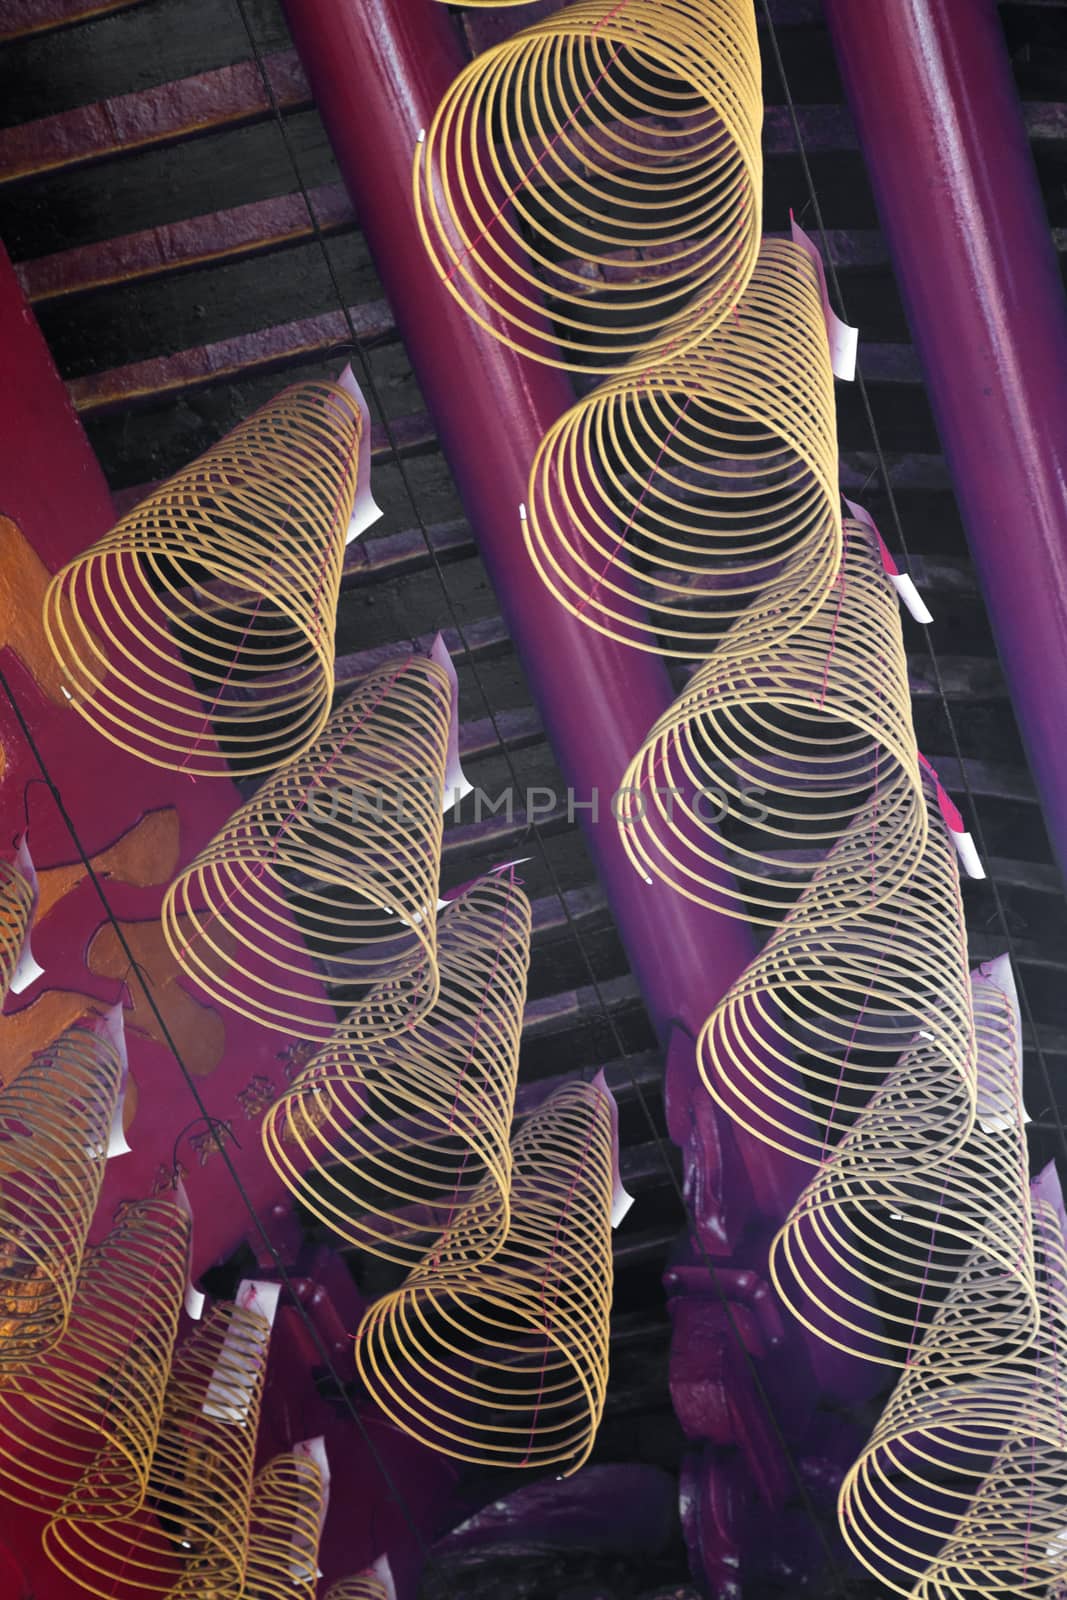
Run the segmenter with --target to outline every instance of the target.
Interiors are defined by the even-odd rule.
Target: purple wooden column
[[[655,1027],[669,1048],[666,1090],[671,1137],[683,1148],[687,1188],[706,1247],[719,1254],[750,1252],[754,1273],[764,1274],[767,1218],[781,1219],[807,1174],[799,1164],[725,1125],[697,1080],[692,1039],[715,1002],[747,963],[755,947],[747,924],[698,908],[660,884],[640,881],[622,849],[610,803],[631,756],[674,695],[662,660],[614,643],[578,622],[542,585],[526,555],[519,520],[531,460],[546,429],[573,401],[564,375],[519,356],[469,319],[438,279],[418,236],[410,185],[417,139],[463,61],[451,17],[436,0],[285,0],[292,33],[488,570],[563,775],[581,802],[599,794],[599,821],[587,809],[577,813]],[[701,1323],[718,1328],[716,1350],[702,1351],[685,1333],[677,1342],[675,1376],[692,1407],[698,1460],[687,1480],[701,1509],[688,1517],[695,1562],[721,1600],[736,1595],[736,1565],[749,1534],[745,1517],[758,1492],[766,1506],[787,1493],[789,1471],[746,1368],[730,1366],[728,1386],[718,1381],[717,1355],[736,1344],[719,1309]],[[786,1340],[752,1351],[772,1381],[787,1373],[815,1398],[820,1391],[850,1392],[866,1384],[852,1363],[792,1328]],[[698,1261],[699,1284],[712,1297],[706,1263]],[[724,1291],[733,1303],[736,1272],[728,1273]]]
[[[1067,306],[995,5],[988,0],[824,0],[825,10],[988,609],[1050,835],[1062,869],[1067,868]]]
[[[599,821],[589,809],[576,810],[655,1027],[664,1041],[675,1019],[695,1033],[712,1006],[747,963],[755,949],[748,925],[694,906],[661,884],[643,884],[624,855],[610,803],[630,758],[674,694],[663,661],[607,640],[572,617],[542,585],[524,550],[519,519],[531,460],[544,431],[574,399],[566,376],[518,355],[479,329],[441,284],[420,242],[410,194],[417,133],[428,125],[443,92],[464,63],[450,15],[436,0],[286,0],[290,26],[362,227],[367,237],[485,562],[561,769],[579,805],[599,796]],[[737,1139],[760,1208],[779,1217],[799,1185],[795,1164],[746,1138]]]
[[[521,357],[481,331],[442,285],[421,244],[411,200],[412,170],[418,131],[429,124],[441,95],[463,64],[451,17],[436,0],[288,0],[287,15],[318,104],[478,542],[565,778],[582,801],[599,792],[600,819],[578,812],[658,1031],[675,1014],[698,1026],[714,999],[747,963],[753,947],[747,927],[698,910],[665,888],[644,886],[621,850],[609,802],[635,749],[673,697],[665,667],[658,659],[613,643],[575,620],[543,587],[525,553],[518,519],[533,454],[545,430],[574,400],[565,375]]]

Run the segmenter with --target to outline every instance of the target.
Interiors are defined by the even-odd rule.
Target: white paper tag
[[[190,1247],[190,1269],[187,1274],[184,1295],[184,1309],[192,1321],[199,1321],[202,1317],[206,1295],[194,1287],[191,1273],[192,1245],[194,1221],[191,1205],[183,1182],[179,1178],[175,1185],[175,1202],[189,1219]]]
[[[977,1117],[980,1128],[987,1133],[1004,1132],[1016,1125],[1016,1095],[1023,1125],[1031,1120],[1022,1102],[1022,1031],[1018,997],[1009,957],[1005,954],[981,965],[971,972],[972,989],[976,997],[983,987],[997,990],[1008,999],[1012,1012],[1013,1047],[1017,1079],[1014,1085],[1007,1087],[998,1083],[990,1083],[983,1055],[979,1052],[977,1086]]]
[[[315,1551],[310,1554],[316,1559],[321,1540],[329,1503],[331,1474],[324,1435],[293,1444],[293,1455],[312,1459],[318,1468],[322,1484],[322,1493],[317,1520],[318,1531]],[[295,1536],[292,1542],[293,1554],[291,1571],[294,1581],[301,1581],[305,1576],[307,1565],[307,1552],[301,1557],[298,1540]],[[322,1573],[316,1563],[316,1577],[321,1579]]]
[[[472,879],[450,890],[445,897],[438,897],[437,904],[438,913],[459,898],[476,883],[479,879]],[[527,863],[534,858],[526,857],[498,864],[489,869],[483,876],[498,876],[514,868]]]
[[[386,1600],[397,1600],[395,1584],[387,1554],[383,1554],[375,1561],[370,1569],[371,1574],[379,1580],[385,1590]]]
[[[1042,1202],[1051,1208],[1056,1215],[1065,1241],[1067,1241],[1067,1216],[1065,1212],[1063,1194],[1057,1168],[1054,1160],[1050,1160],[1030,1185],[1031,1203]]]
[[[122,1004],[118,1003],[109,1009],[104,1015],[100,1033],[112,1046],[120,1058],[121,1070],[119,1093],[110,1129],[106,1155],[107,1160],[128,1153],[132,1150],[125,1137],[124,1126],[124,1116],[129,1074],[129,1066],[125,1035],[125,1022]]]
[[[852,517],[870,530],[876,539],[883,564],[883,568],[897,592],[900,599],[914,620],[925,625],[932,623],[933,617],[919,593],[909,575],[900,572],[873,519],[865,508],[843,496],[844,502]]]
[[[1045,1548],[1045,1559],[1059,1563],[1067,1554],[1067,1528],[1059,1532]],[[1062,1590],[1053,1589],[1049,1591],[1051,1597],[1062,1594]]]
[[[616,1100],[606,1081],[602,1068],[592,1081],[592,1086],[603,1093],[608,1099],[612,1130],[613,1160],[613,1188],[611,1222],[612,1228],[616,1228],[624,1219],[634,1204],[634,1198],[624,1188],[621,1177],[619,1154],[620,1147],[618,1110]]]
[[[472,791],[473,786],[467,779],[462,770],[459,753],[459,725],[458,680],[450,654],[445,646],[442,634],[437,633],[429,657],[446,671],[451,687],[451,712],[441,813],[445,813]]]
[[[362,391],[356,382],[350,364],[344,368],[336,383],[354,400],[362,416],[362,422],[357,465],[357,488],[345,544],[350,544],[385,514],[374,501],[371,491],[372,452],[371,445],[371,422],[369,409]]]
[[[964,827],[962,815],[951,799],[932,765],[920,751],[918,757],[919,762],[931,776],[935,784],[940,813],[954,844],[961,866],[968,877],[975,880],[985,879],[986,874],[971,835]]]
[[[831,369],[838,378],[848,381],[855,379],[858,340],[858,330],[844,323],[833,310],[830,304],[824,264],[820,253],[814,242],[799,226],[790,211],[792,241],[809,255],[816,267],[828,339]]]
[[[236,1306],[256,1313],[266,1321],[256,1344],[251,1349],[245,1327],[239,1331],[232,1324],[228,1330],[201,1409],[204,1414],[226,1424],[244,1427],[261,1372],[266,1361],[270,1335],[280,1293],[280,1284],[259,1280],[242,1280],[237,1291]]]
[[[31,934],[39,900],[39,887],[37,877],[25,832],[19,841],[14,858],[14,865],[30,886],[32,897],[26,932],[19,958],[9,988],[15,995],[20,994],[45,973],[43,969],[34,959],[31,947]]]

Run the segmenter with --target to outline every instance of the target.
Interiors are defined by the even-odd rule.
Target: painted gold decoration
[[[910,1051],[915,1069],[927,1072],[928,1159],[956,1150],[969,1132],[970,1118],[961,1119],[960,1083],[974,1117],[976,1053],[963,912],[955,851],[939,815],[931,783],[923,781],[929,811],[926,844],[910,877],[888,898],[881,898],[880,874],[899,848],[896,818],[879,804],[866,807],[826,858],[792,912],[711,1013],[697,1041],[700,1073],[713,1099],[756,1138],[802,1160],[820,1165],[904,1051]]]
[[[5,1000],[17,971],[33,915],[35,897],[33,885],[20,869],[19,861],[0,858],[0,1005]]]
[[[66,1330],[88,1232],[102,1182],[110,1131],[120,1092],[122,1062],[103,1022],[87,1020],[68,1027],[51,1045],[36,1054],[14,1083],[0,1091],[0,1383],[15,1370],[47,1353]]]
[[[89,723],[115,744],[154,764],[198,776],[227,776],[232,763],[243,775],[269,771],[308,748],[326,723],[333,691],[335,616],[346,536],[355,494],[362,418],[355,400],[338,385],[311,381],[283,391],[125,515],[113,529],[51,579],[44,602],[44,627],[72,705]]]
[[[857,1356],[889,1366],[910,1363],[935,1312],[974,1250],[982,1252],[986,1267],[973,1301],[974,1338],[965,1352],[968,1372],[995,1365],[1032,1343],[1038,1316],[1015,1012],[1006,993],[978,981],[973,986],[977,1052],[977,1121],[970,1085],[920,1039],[903,1056],[803,1192],[772,1244],[769,1263],[776,1290],[795,1315],[818,1337]],[[962,1146],[952,1155],[943,1153],[953,1129]]]
[[[335,1031],[345,1008],[366,1039],[396,1033],[422,1016],[437,999],[436,910],[442,831],[441,804],[451,706],[451,688],[444,669],[415,653],[374,670],[335,713],[314,746],[265,783],[172,883],[164,899],[161,926],[177,963],[214,1001],[298,1039],[324,1042]]]
[[[325,1483],[320,1468],[311,1456],[284,1451],[261,1468],[254,1481],[251,1502],[249,1548],[243,1596],[250,1600],[314,1600],[317,1583],[317,1560],[321,1522],[325,1512]]]
[[[530,473],[525,531],[527,549],[542,580],[579,621],[627,645],[672,656],[700,657],[718,647],[715,671],[730,676],[725,657],[750,653],[755,644],[731,624],[766,592],[767,614],[758,616],[758,648],[776,647],[813,616],[839,572],[842,546],[834,392],[818,279],[809,256],[786,240],[764,240],[753,275],[732,314],[690,351],[666,353],[653,363],[643,354],[574,405],[547,431]],[[882,622],[881,584],[865,573],[855,601],[857,611],[874,589],[877,623],[892,640],[898,631]],[[819,649],[819,634],[806,642],[811,655]]]
[[[360,1375],[372,1399],[394,1423],[431,1448],[461,1460],[500,1467],[559,1467],[569,1475],[588,1458],[602,1411],[607,1382],[612,1271],[613,1126],[609,1095],[593,1084],[570,1084],[557,1092],[523,1124],[513,1143],[510,1231],[504,1245],[490,1262],[482,1262],[483,1239],[476,1199],[401,1288],[371,1304],[357,1333],[356,1356]],[[487,1204],[499,1204],[494,1179],[485,1184]]]
[[[270,1327],[269,1319],[254,1309],[232,1304],[214,1306],[175,1353],[144,1508],[124,1520],[98,1520],[77,1496],[52,1519],[43,1533],[46,1552],[57,1567],[89,1593],[110,1600],[120,1582],[122,1594],[168,1595],[168,1600],[192,1600],[210,1594],[213,1600],[243,1600],[254,1458]]]
[[[529,901],[512,877],[484,876],[439,912],[437,934],[440,993],[434,1008],[408,1030],[383,1045],[373,1036],[365,1041],[359,1024],[343,1026],[279,1099],[262,1124],[265,1148],[274,1168],[303,1205],[348,1243],[408,1266],[417,1265],[434,1238],[461,1225],[465,1210],[477,1201],[466,1249],[479,1234],[483,1259],[495,1254],[507,1235],[511,1168],[510,1136],[529,959],[531,920]],[[465,1271],[471,1263],[467,1255],[453,1263]]]
[[[847,522],[843,565],[827,598],[805,625],[783,640],[778,632],[776,586],[733,630],[651,731],[623,778],[615,812],[622,842],[634,866],[648,881],[658,878],[689,899],[732,916],[778,924],[817,869],[819,858],[868,804],[877,817],[879,852],[861,867],[863,896],[870,905],[889,898],[917,868],[927,827],[897,600],[869,529]]]
[[[86,1250],[67,1331],[47,1355],[5,1375],[0,1394],[0,1495],[30,1509],[55,1511],[65,1502],[66,1515],[104,1519],[129,1517],[141,1507],[155,1449],[188,1268],[190,1233],[188,1215],[170,1199],[161,1198],[133,1204],[101,1243]]]
[[[417,149],[413,198],[423,240],[444,286],[488,333],[537,360],[577,371],[605,371],[644,351],[649,361],[693,345],[724,318],[743,290],[754,265],[761,230],[761,82],[754,14],[749,0],[578,0],[482,53],[453,81]]]
[[[967,1370],[969,1353],[984,1357],[996,1341],[999,1314],[988,1277],[1003,1280],[1002,1269],[977,1250],[943,1304],[914,1360],[905,1371],[865,1450],[844,1481],[839,1502],[842,1532],[854,1552],[888,1589],[922,1600],[1003,1600],[1006,1596],[1043,1595],[1067,1574],[1067,1538],[1063,1487],[1067,1477],[1067,1251],[1064,1247],[1062,1212],[1038,1198],[1033,1213],[1041,1322],[1035,1341],[1024,1354],[1007,1354],[998,1368]]]

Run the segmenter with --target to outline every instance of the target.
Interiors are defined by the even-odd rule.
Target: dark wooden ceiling
[[[79,14],[79,0],[7,0],[0,11],[0,230],[119,501],[189,460],[289,380],[337,373],[348,334],[233,0],[126,0],[94,19],[54,24]],[[1011,949],[1024,995],[1026,1086],[1035,1163],[1067,1152],[1067,906],[1050,851],[837,73],[817,0],[778,0],[774,7],[785,64],[850,319],[861,328],[861,356],[878,434],[877,447],[855,388],[838,386],[842,487],[866,502],[894,542],[877,452],[883,452],[911,552],[911,570],[936,616],[929,635],[905,619],[918,738],[980,835],[991,879],[965,889],[973,960]],[[513,781],[489,713],[503,735],[522,786],[562,787],[379,280],[353,215],[275,0],[246,0],[246,10],[268,62],[296,157],[366,349],[393,440],[376,416],[374,492],[386,515],[352,550],[337,622],[340,675],[448,625],[448,611],[418,523],[428,527],[478,666],[458,652],[466,772],[490,794]],[[617,1285],[610,1398],[594,1461],[644,1461],[676,1472],[684,1445],[666,1387],[669,1330],[659,1276],[683,1218],[674,1186],[632,1089],[633,1070],[662,1132],[661,1073],[651,1030],[578,829],[560,808],[540,824],[551,871],[521,816],[474,821],[468,805],[448,820],[445,881],[461,882],[496,860],[532,855],[522,872],[535,907],[535,940],[520,1079],[524,1085],[604,1064],[621,1098],[624,1178],[639,1201],[617,1237]],[[1057,248],[1067,260],[1067,6],[1057,0],[1000,7]],[[522,1560],[508,1581],[509,1596],[677,1594],[685,1563],[677,1538],[656,1562],[581,1570]],[[783,232],[790,207],[809,218],[809,195],[777,71],[765,64],[766,228]],[[499,1594],[498,1580],[445,1551],[426,1593]],[[456,22],[474,48],[524,13],[457,13]]]

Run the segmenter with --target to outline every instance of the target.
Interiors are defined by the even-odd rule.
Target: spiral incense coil
[[[657,877],[692,901],[732,916],[778,924],[817,869],[819,854],[833,844],[868,802],[877,809],[880,854],[863,871],[867,901],[888,899],[917,867],[926,835],[926,814],[913,728],[898,606],[869,530],[848,522],[842,571],[829,596],[810,620],[783,642],[776,637],[774,592],[736,625],[733,634],[747,646],[737,657],[717,650],[653,728],[622,780],[615,809],[620,836],[629,858],[647,882]]]
[[[649,362],[697,343],[730,312],[753,270],[761,228],[762,106],[758,46],[752,5],[745,0],[578,0],[479,55],[450,85],[416,151],[413,200],[424,244],[444,286],[483,329],[513,349],[547,364],[583,373],[612,370],[640,351]]]
[[[159,1197],[133,1206],[100,1244],[87,1249],[67,1330],[47,1356],[10,1373],[0,1393],[0,1494],[30,1509],[56,1511],[65,1500],[69,1514],[118,1519],[132,1514],[141,1506],[156,1442],[188,1267],[190,1232],[188,1216],[173,1202]]]
[[[964,1376],[968,1351],[984,1354],[996,1341],[996,1310],[985,1294],[990,1262],[977,1250],[937,1315],[913,1362],[906,1369],[864,1452],[845,1478],[838,1503],[843,1534],[859,1560],[891,1590],[927,1600],[943,1597],[1045,1595],[1050,1583],[1067,1574],[1067,1521],[1063,1488],[1067,1475],[1067,1259],[1061,1223],[1052,1207],[1039,1200],[1032,1207],[1040,1323],[1035,1343],[1023,1354],[1007,1352],[999,1367]]]
[[[0,1091],[0,1384],[49,1351],[67,1328],[88,1232],[103,1179],[109,1135],[119,1096],[123,1065],[112,1043],[87,1020],[70,1027],[29,1063],[14,1082]]]
[[[16,862],[0,858],[0,1005],[5,1000],[18,967],[33,914],[35,897],[33,887],[20,870]]]
[[[942,1155],[948,1128],[962,1139],[974,1116],[970,1086],[921,1042],[902,1058],[797,1201],[771,1246],[770,1267],[776,1290],[800,1321],[822,1340],[859,1357],[894,1367],[908,1364],[937,1308],[974,1249],[982,1251],[987,1267],[974,1308],[974,1341],[966,1353],[968,1372],[994,1365],[1033,1342],[1038,1317],[1015,1016],[1009,997],[997,988],[974,986],[978,1119],[955,1155]]]
[[[249,1541],[245,1583],[242,1593],[246,1600],[315,1600],[318,1573],[317,1562],[321,1524],[325,1514],[325,1481],[317,1463],[310,1457],[287,1451],[273,1458],[256,1476],[252,1491]]]
[[[398,1427],[436,1451],[470,1463],[515,1468],[566,1464],[565,1473],[575,1472],[590,1454],[607,1386],[612,1269],[613,1124],[609,1096],[592,1084],[572,1084],[561,1089],[525,1122],[513,1143],[510,1229],[505,1243],[490,1262],[482,1261],[483,1237],[476,1198],[404,1285],[370,1305],[356,1336],[356,1363],[371,1398]],[[484,1184],[486,1205],[499,1205],[495,1179]]]
[[[331,1586],[324,1596],[324,1600],[391,1600],[384,1581],[370,1568],[361,1574],[341,1580]]]
[[[916,1070],[927,1072],[927,1159],[956,1150],[968,1135],[976,1103],[976,1050],[963,912],[955,851],[939,815],[931,785],[924,779],[929,817],[925,845],[912,876],[887,899],[878,897],[878,874],[898,845],[881,806],[868,806],[825,859],[793,911],[711,1013],[698,1039],[700,1073],[713,1100],[756,1138],[802,1160],[820,1166],[838,1137],[845,1133],[903,1051],[908,1051]],[[959,1085],[966,1093],[961,1117]]]
[[[384,1048],[362,1040],[360,1027],[342,1027],[263,1119],[263,1141],[274,1169],[308,1209],[346,1242],[407,1266],[417,1265],[436,1236],[460,1224],[466,1208],[477,1198],[476,1227],[483,1230],[483,1258],[493,1255],[507,1236],[511,1156],[509,1138],[515,1095],[530,946],[530,903],[513,879],[488,875],[441,911],[436,934],[441,993],[433,1010]]]
[[[324,1041],[334,1032],[345,1009],[367,1039],[395,1033],[423,1015],[437,998],[435,915],[442,835],[441,805],[451,710],[451,684],[442,666],[415,654],[376,668],[334,714],[314,746],[265,783],[169,887],[162,908],[163,933],[178,964],[212,999],[251,1019],[305,1040]],[[309,955],[323,964],[326,975],[312,970]]]
[[[569,409],[544,436],[531,469],[525,537],[530,556],[543,582],[579,621],[626,645],[671,656],[698,657],[717,649],[716,665],[753,647],[734,623],[765,592],[770,603],[759,623],[765,646],[775,647],[812,617],[838,575],[842,546],[834,392],[818,279],[811,258],[787,240],[764,240],[751,278],[732,316],[687,354],[669,353],[653,365],[643,355]],[[886,579],[865,575],[856,604],[873,588],[880,627],[894,643],[899,632],[884,620]]]
[[[244,775],[270,771],[308,748],[328,718],[334,683],[334,630],[344,548],[356,490],[362,416],[355,400],[338,385],[311,381],[285,390],[126,514],[112,531],[54,576],[44,598],[44,627],[76,711],[114,744],[158,766],[200,776],[228,776],[231,763]]]
[[[179,1600],[208,1595],[214,1600],[244,1600],[254,1455],[270,1331],[270,1321],[256,1311],[230,1304],[214,1306],[175,1354],[143,1508],[125,1519],[98,1518],[92,1514],[91,1484],[73,1496],[44,1529],[44,1549],[54,1564],[83,1589],[106,1600],[149,1593]]]

